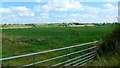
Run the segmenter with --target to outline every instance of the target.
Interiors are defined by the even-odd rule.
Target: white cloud
[[[19,22],[20,24],[21,22],[24,23],[45,23],[53,21],[60,22],[97,22],[116,21],[117,12],[118,12],[117,6],[116,6],[111,3],[105,3],[103,6],[103,8],[99,7],[83,5],[77,0],[72,0],[72,2],[69,1],[71,0],[51,0],[46,3],[48,4],[44,3],[46,4],[42,6],[43,5],[37,5],[33,7],[35,8],[31,9],[24,6],[14,7],[4,8],[0,8],[1,12],[0,10],[0,13],[4,14],[3,13],[7,15],[3,17],[4,22],[17,23]],[[41,11],[36,13],[36,16],[33,14],[37,11]],[[76,12],[76,10],[81,12],[80,13],[79,15],[79,12]],[[48,11],[55,11],[55,13],[51,12]],[[84,11],[84,13],[83,13],[80,11]],[[24,16],[28,16],[26,17],[24,19]],[[60,11],[60,15],[59,12],[56,11]],[[74,9],[75,11],[75,12],[73,11]],[[67,12],[64,12],[65,11]],[[72,13],[73,12],[75,13]]]
[[[14,10],[22,12],[24,11],[28,11],[29,9],[24,6],[20,6],[18,7],[10,7],[11,10]]]
[[[22,23],[20,22],[24,23],[28,21],[28,19],[24,18],[21,17],[27,16],[29,17],[27,18],[32,17],[34,16],[34,12],[30,9],[23,6],[18,6],[20,7],[12,7],[6,8],[2,8],[2,12],[1,10],[0,12],[2,15],[2,23]],[[31,20],[30,18],[29,20]]]
[[[111,3],[108,3],[104,4],[104,7],[109,8],[114,7]]]
[[[34,12],[30,9],[25,7],[26,6],[22,6],[18,7],[14,7],[4,8],[0,8],[0,14],[14,14],[20,16],[34,16]]]
[[[26,17],[28,18],[19,17],[15,15],[11,15],[13,14],[5,16],[4,17],[3,15],[2,20],[3,25],[5,23],[18,24],[32,23],[46,23],[49,22],[45,19],[39,16],[33,17]],[[0,23],[1,23],[1,22],[0,21]]]
[[[25,12],[21,13],[18,13],[19,16],[34,16],[34,14],[30,12],[27,13]]]
[[[37,2],[42,2],[44,0],[34,0]]]
[[[118,7],[113,5],[114,4],[108,3],[107,3],[103,5],[105,8],[104,10],[103,8],[103,12],[107,12],[106,13],[108,12],[110,13],[114,13],[118,12]]]
[[[98,16],[95,14],[70,14],[69,17],[74,18],[78,19],[76,18],[80,19],[81,17],[82,19],[89,18],[89,19],[96,18]]]
[[[41,13],[40,16],[40,18],[44,20],[48,20],[49,18],[49,14],[47,13]]]
[[[77,11],[75,10],[79,11],[83,11],[87,13],[85,14],[97,14],[95,15],[102,13],[116,13],[118,10],[117,6],[112,5],[111,3],[107,3],[103,5],[104,7],[105,8],[95,7],[90,6],[82,5],[79,0],[70,0],[72,1],[68,0],[51,0],[46,3],[48,4],[42,5],[44,6],[38,5],[34,6],[34,10],[37,11],[43,12],[56,11],[62,11],[60,12],[65,11],[75,11],[73,10]]]
[[[48,16],[48,14],[44,13],[39,14],[42,16]]]
[[[2,23],[14,23],[23,22],[23,20],[19,20],[21,19],[17,16],[12,14],[10,14],[6,16],[2,16]]]
[[[86,11],[89,13],[98,13],[103,9],[101,9],[97,7],[84,6]]]
[[[48,3],[42,6],[39,5],[35,6],[35,10],[40,11],[62,11],[75,10],[84,10],[82,3],[81,5],[79,1],[73,0],[72,1],[72,2],[69,0],[51,0],[49,1],[48,2]]]
[[[21,6],[17,7],[10,7],[11,11],[16,12],[17,12],[17,15],[22,16],[34,16],[34,12],[30,9],[25,7],[26,6]]]
[[[65,0],[63,1],[59,0],[55,0],[50,3],[51,4],[55,4],[51,6],[55,7],[53,9],[55,10],[62,11],[66,10],[64,11],[69,10],[84,10],[82,3],[81,5],[79,1],[73,0],[69,1],[71,0]]]
[[[66,14],[66,17],[63,19],[59,18],[64,22],[80,22],[84,23],[85,22],[95,22],[95,19],[98,17],[94,14],[82,14],[76,13],[72,13],[70,14]]]
[[[49,12],[51,9],[52,8],[47,5],[42,5],[44,6],[39,5],[35,5],[34,7],[34,11],[40,12],[38,11],[43,12]]]
[[[11,13],[11,10],[8,8],[0,8],[0,14],[9,13]]]

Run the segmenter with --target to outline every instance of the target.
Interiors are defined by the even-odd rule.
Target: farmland
[[[17,55],[24,54],[31,52],[36,52],[46,50],[57,48],[68,46],[72,45],[79,44],[92,41],[96,40],[100,40],[101,39],[108,34],[113,30],[113,26],[109,26],[111,25],[107,26],[93,27],[85,27],[79,28],[75,27],[71,28],[65,27],[58,27],[42,28],[32,28],[16,29],[4,29],[3,28],[2,33],[3,38],[2,36],[3,41],[2,39],[3,53],[3,57],[8,57],[13,55]],[[16,51],[15,52],[15,53],[12,52]]]
[[[93,41],[98,40],[100,40],[108,34],[112,32],[111,31],[115,28],[114,27],[113,25],[102,25],[102,26],[84,27],[53,27],[37,28],[24,28],[20,29],[22,28],[10,29],[2,29],[2,46],[3,52],[2,50],[3,57],[7,57],[19,55],[26,54],[30,53],[43,51],[53,49],[58,48],[80,44]],[[48,56],[42,56],[42,58],[48,58]],[[54,54],[56,55],[60,53],[59,51],[58,53]]]

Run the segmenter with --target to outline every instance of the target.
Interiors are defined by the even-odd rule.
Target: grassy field
[[[8,57],[18,55],[26,54],[35,52],[39,52],[41,51],[53,49],[63,47],[79,44],[80,44],[93,41],[102,39],[104,37],[108,34],[113,30],[114,26],[110,25],[106,25],[102,26],[86,27],[56,27],[40,28],[25,28],[19,29],[21,28],[17,29],[2,29],[2,46],[3,52],[2,50],[3,57]],[[47,54],[38,58],[44,58],[42,59],[48,58],[48,55],[52,57],[50,54]],[[19,65],[21,65],[19,64],[23,61],[22,59],[19,63],[15,61],[14,62]],[[59,53],[54,53],[54,55],[57,55],[61,53],[62,52],[57,52]],[[32,62],[32,59],[31,61],[29,57],[30,62]],[[51,62],[50,62],[48,63],[55,64]],[[25,60],[26,64],[28,63]],[[11,61],[8,63],[12,62],[14,61]]]

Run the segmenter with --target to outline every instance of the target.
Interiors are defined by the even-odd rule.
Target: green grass
[[[74,28],[66,27],[56,27],[40,28],[32,28],[16,29],[3,29],[2,32],[2,46],[3,52],[2,50],[3,57],[8,57],[18,55],[26,54],[35,52],[39,52],[41,51],[53,49],[63,47],[79,44],[80,44],[93,41],[102,39],[104,37],[108,34],[113,30],[114,26],[110,25],[104,25],[106,26],[92,27],[72,27]],[[59,55],[63,54],[64,51],[62,51],[57,53],[51,54],[50,53],[48,57],[48,54],[41,56],[35,57],[37,58],[44,59]],[[28,62],[29,61],[25,62],[23,61],[25,60],[20,60],[19,62],[13,61],[11,62],[14,62],[19,65],[21,65],[21,62],[23,62],[27,64]],[[54,64],[54,63],[59,60],[57,60],[54,62],[50,62],[48,63]],[[28,57],[30,63],[31,62],[33,61],[29,58]],[[58,61],[64,60],[62,59],[58,59],[60,60]]]
[[[102,66],[100,67],[105,66],[103,67],[108,66],[119,66],[118,62],[119,64],[118,58],[120,57],[117,55],[113,55],[111,56],[105,56],[107,57],[103,56],[105,57],[100,57],[98,56],[96,60],[93,61],[86,64],[85,66],[89,66],[87,67],[92,66],[96,67],[94,66],[98,67]]]

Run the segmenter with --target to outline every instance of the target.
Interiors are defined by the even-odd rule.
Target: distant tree
[[[7,24],[3,24],[2,27],[5,27],[6,25]]]
[[[100,26],[102,24],[98,23],[91,23],[96,26]]]
[[[101,24],[103,25],[107,24],[105,23]]]
[[[71,23],[67,24],[70,25],[74,25]]]
[[[24,24],[28,26],[36,27],[36,25],[34,24]]]
[[[72,23],[75,25],[81,25],[78,23]]]
[[[66,22],[65,24],[63,21],[63,26],[67,27],[68,26]]]

